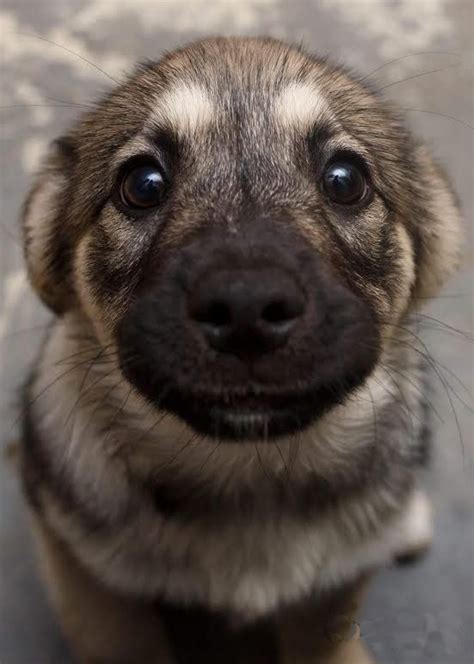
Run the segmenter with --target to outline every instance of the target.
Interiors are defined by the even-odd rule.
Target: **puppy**
[[[56,316],[25,393],[23,477],[53,602],[80,662],[139,664],[155,662],[332,662],[327,644],[344,640],[354,613],[354,592],[371,571],[398,556],[425,550],[432,537],[428,504],[417,485],[417,473],[426,456],[426,372],[410,332],[410,316],[419,301],[436,293],[458,262],[461,215],[444,173],[376,93],[349,72],[273,39],[214,39],[204,40],[140,67],[53,145],[23,209],[25,258],[33,287]],[[339,638],[322,638],[333,616],[348,618]]]

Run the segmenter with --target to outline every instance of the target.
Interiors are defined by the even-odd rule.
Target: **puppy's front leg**
[[[405,511],[402,522],[401,528],[400,549],[396,556],[396,561],[399,565],[413,562],[424,556],[430,549],[433,538],[433,520],[431,504],[427,495],[420,489],[415,489]]]
[[[81,664],[171,664],[172,660],[158,614],[152,605],[117,595],[101,585],[79,564],[66,547],[38,517],[34,516],[35,531],[39,545],[42,571],[48,586],[50,597],[60,619],[63,629]]]
[[[364,577],[329,595],[325,600],[315,603],[310,602],[284,611],[279,627],[279,639],[282,664],[375,664],[369,655],[360,637],[360,632],[356,621],[362,596],[367,585],[368,578]]]

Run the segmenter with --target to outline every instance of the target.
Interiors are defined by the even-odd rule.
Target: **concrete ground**
[[[472,343],[464,335],[472,330],[472,237],[470,230],[473,206],[473,55],[472,44],[473,12],[471,0],[171,0],[2,0],[0,7],[1,89],[0,128],[2,214],[0,221],[0,440],[3,450],[0,461],[0,664],[67,664],[70,660],[36,575],[25,516],[10,451],[18,430],[17,392],[41,340],[48,315],[32,295],[25,280],[17,226],[18,212],[32,175],[49,141],[67,127],[80,111],[80,105],[108,89],[111,81],[97,67],[117,78],[136,60],[157,56],[164,50],[204,34],[267,34],[303,42],[318,53],[329,54],[372,78],[406,113],[406,122],[424,138],[449,170],[463,205],[468,226],[464,271],[449,284],[442,296],[428,303],[426,313],[440,322],[425,318],[421,326],[428,349],[437,362],[436,429],[436,454],[427,480],[436,509],[436,539],[432,553],[417,567],[384,570],[374,581],[364,608],[361,631],[380,664],[468,664],[473,661],[474,551],[473,462],[472,409]]]

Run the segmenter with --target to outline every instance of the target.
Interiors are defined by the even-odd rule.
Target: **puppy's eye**
[[[165,186],[165,182],[162,171],[156,164],[150,163],[133,166],[124,173],[122,178],[120,192],[122,203],[129,207],[136,209],[143,209],[155,207],[161,202],[163,195]]]
[[[368,184],[366,176],[362,168],[356,164],[349,161],[340,160],[332,162],[328,165],[324,173],[322,182],[324,191],[329,199],[333,202],[343,205],[353,205],[361,202],[366,196],[368,192]]]

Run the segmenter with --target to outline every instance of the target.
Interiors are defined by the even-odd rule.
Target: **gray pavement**
[[[430,555],[416,567],[384,570],[374,581],[365,604],[361,629],[381,664],[469,664],[474,661],[474,569],[473,442],[471,413],[473,378],[473,343],[446,325],[472,335],[473,87],[473,6],[471,0],[251,0],[2,0],[0,7],[0,191],[2,210],[0,225],[0,525],[0,664],[68,664],[69,658],[37,578],[25,512],[20,497],[11,450],[18,433],[18,391],[40,343],[49,317],[29,290],[24,273],[17,226],[18,211],[34,171],[50,140],[68,126],[81,110],[78,106],[108,89],[111,81],[89,63],[48,41],[59,43],[115,76],[121,76],[135,60],[158,56],[162,51],[205,34],[268,34],[303,43],[320,54],[328,54],[365,74],[393,60],[371,76],[377,84],[388,85],[386,95],[406,111],[406,122],[431,145],[450,173],[463,205],[467,227],[465,261],[462,272],[446,287],[443,296],[427,303],[426,313],[442,323],[426,319],[420,327],[429,350],[438,363],[435,405],[441,419],[435,419],[435,457],[426,479],[436,508],[436,542]]]

